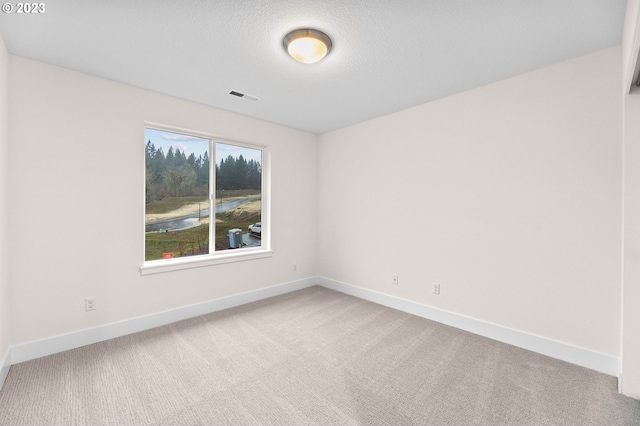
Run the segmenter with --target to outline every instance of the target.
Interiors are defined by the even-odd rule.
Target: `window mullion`
[[[210,172],[209,178],[210,186],[209,193],[210,203],[209,226],[209,254],[215,253],[216,219],[216,190],[217,186],[216,177],[216,168],[217,160],[214,140],[210,137],[209,142],[210,161],[209,174]]]

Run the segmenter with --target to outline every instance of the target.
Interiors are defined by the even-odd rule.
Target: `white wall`
[[[4,42],[0,36],[0,386],[4,380],[3,365],[3,360],[8,351],[10,341],[9,332],[9,265],[10,245],[7,237],[9,229],[8,219],[9,215],[9,149],[8,126],[9,122],[8,111],[8,91],[9,55],[5,47]]]
[[[621,389],[624,394],[640,399],[640,194],[640,89],[635,84],[633,76],[637,61],[640,44],[638,29],[640,21],[640,3],[636,0],[629,0],[624,31],[623,43],[625,82],[623,90],[624,112],[624,277],[622,319],[622,372]]]
[[[10,56],[10,112],[11,176],[10,243],[12,254],[11,345],[18,344],[197,303],[316,275],[317,136],[239,115],[17,57]],[[272,156],[272,245],[275,254],[272,258],[144,276],[139,273],[143,252],[144,166],[144,120],[210,133],[218,136],[270,146]],[[84,312],[85,296],[96,296],[97,311]],[[298,272],[292,272],[292,263],[298,263]],[[268,103],[252,107],[268,108]]]
[[[640,90],[635,90],[632,94],[625,96],[625,210],[624,233],[624,283],[622,351],[622,393],[640,399],[640,195],[640,143]]]
[[[621,49],[615,47],[321,136],[319,150],[319,274],[330,279],[377,291],[613,356],[620,357],[621,245]],[[431,294],[431,282],[441,282],[441,296]],[[392,275],[399,275],[399,286],[391,285]]]

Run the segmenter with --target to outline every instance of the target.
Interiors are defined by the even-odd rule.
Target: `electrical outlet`
[[[297,271],[297,265],[295,262],[292,266],[292,271],[295,272]]]
[[[435,282],[432,285],[432,290],[433,294],[439,295],[440,293],[440,284]]]
[[[393,276],[392,280],[392,284],[394,285],[398,285],[399,281],[398,276]]]
[[[85,311],[91,311],[96,309],[96,298],[94,297],[87,297],[89,298],[85,298]]]

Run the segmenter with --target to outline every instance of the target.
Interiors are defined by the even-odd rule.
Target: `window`
[[[143,273],[164,271],[264,256],[270,253],[268,249],[268,230],[265,205],[265,148],[247,144],[221,140],[206,135],[155,126],[146,126],[145,131],[145,236]]]

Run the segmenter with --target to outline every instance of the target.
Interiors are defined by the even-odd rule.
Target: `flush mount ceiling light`
[[[283,44],[286,51],[295,59],[300,62],[307,64],[318,62],[328,54],[331,49],[332,45],[331,39],[324,33],[320,31],[312,29],[298,29],[289,33],[284,37]]]

